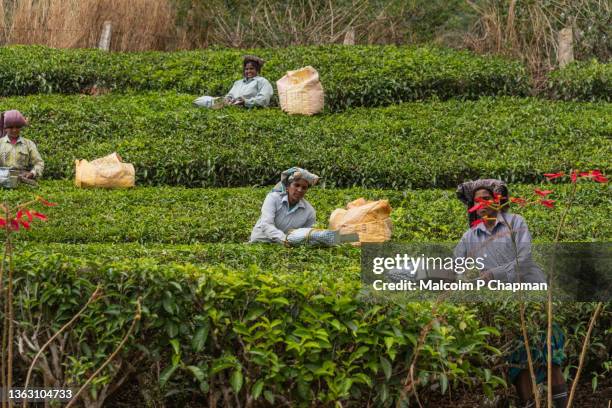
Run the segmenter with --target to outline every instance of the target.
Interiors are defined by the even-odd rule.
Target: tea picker
[[[28,125],[27,119],[17,110],[9,110],[0,115],[0,169],[2,169],[0,180],[3,187],[8,188],[15,188],[19,182],[36,186],[35,179],[41,176],[44,169],[44,162],[34,142],[22,136],[21,135],[22,128]]]

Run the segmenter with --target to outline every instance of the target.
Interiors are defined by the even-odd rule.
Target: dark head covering
[[[486,189],[494,194],[496,193],[502,196],[499,204],[505,204],[508,200],[508,190],[507,185],[503,181],[496,179],[480,179],[478,180],[465,182],[459,185],[456,192],[458,199],[466,205],[468,209],[475,205],[474,196],[475,192],[481,189]],[[470,224],[477,219],[477,215],[475,211],[472,213],[468,213],[468,220]],[[504,206],[501,211],[507,211],[508,207]]]
[[[246,66],[247,63],[253,63],[255,66],[258,73],[260,72],[265,62],[264,60],[259,57],[252,55],[245,55],[243,58],[243,71]]]
[[[4,129],[10,127],[18,127],[20,128],[28,125],[27,119],[23,116],[21,112],[17,110],[10,110],[3,113],[0,117],[0,134],[4,136]]]

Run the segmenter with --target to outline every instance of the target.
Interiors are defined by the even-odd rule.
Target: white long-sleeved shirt
[[[520,282],[530,282],[535,283],[546,282],[544,274],[532,258],[531,247],[531,237],[525,220],[519,215],[508,213],[498,213],[496,221],[492,229],[488,230],[483,223],[466,231],[454,251],[454,257],[469,257],[474,258],[479,257],[483,259],[484,270],[493,273],[493,279],[505,282]]]
[[[250,238],[250,242],[267,242],[284,243],[286,239],[286,235],[289,230],[300,228],[310,228],[316,223],[316,212],[310,203],[306,200],[302,199],[290,209],[287,193],[271,192],[266,197],[262,206],[261,215],[253,229]]]
[[[257,106],[260,107],[267,107],[274,92],[272,86],[268,80],[260,76],[256,76],[249,79],[245,78],[235,81],[232,87],[226,96],[226,98],[231,99],[243,98],[245,102],[244,106],[248,108]]]

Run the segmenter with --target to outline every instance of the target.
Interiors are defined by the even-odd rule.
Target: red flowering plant
[[[480,198],[475,198],[475,204],[467,211],[472,213],[484,208],[490,208],[499,212],[511,204],[523,207],[530,205],[541,205],[551,209],[555,208],[556,200],[549,198],[555,192],[552,190],[535,188],[531,199],[520,197],[504,197],[496,193],[491,201]],[[563,212],[559,220],[555,237],[554,244],[559,241],[566,217],[572,206],[576,195],[577,187],[580,181],[592,181],[598,183],[608,183],[608,178],[599,170],[580,171],[575,169],[568,172],[545,173],[544,176],[548,181],[569,179],[573,186],[571,190]],[[547,397],[548,406],[552,406],[552,316],[552,291],[551,287],[552,277],[550,277],[547,302],[547,343],[548,393]],[[603,304],[599,302],[594,309],[587,333],[583,342],[579,365],[574,379],[566,407],[570,408],[574,397],[588,345],[590,334],[597,318],[602,309]],[[533,370],[526,332],[524,331],[523,335],[525,342],[525,347],[527,351],[534,395],[538,395],[535,383],[535,378]],[[475,227],[490,220],[487,216],[472,221],[471,226]],[[521,317],[523,330],[525,326],[523,318],[524,307],[521,307]],[[535,398],[536,407],[540,406],[539,398]]]
[[[597,183],[608,183],[608,178],[599,170],[580,171],[574,168],[568,175],[564,172],[550,173],[543,174],[549,181],[557,179],[569,178],[573,186],[566,206],[559,222],[554,242],[558,242],[564,225],[565,219],[571,208],[576,194],[578,183],[580,180],[589,181],[593,181]],[[589,324],[589,328],[583,342],[578,368],[571,388],[567,404],[567,408],[571,407],[572,403],[583,366],[584,359],[588,346],[590,334],[596,321],[598,316],[602,309],[603,303],[599,302],[595,308]],[[552,291],[549,287],[547,305],[547,339],[548,393],[548,401],[550,406],[552,399],[552,381],[551,376],[552,362]]]
[[[530,205],[542,205],[548,208],[554,208],[555,200],[549,199],[546,197],[555,192],[552,190],[543,190],[536,188],[534,191],[534,195],[530,200],[522,197],[509,197],[509,201],[499,193],[494,193],[494,197],[492,200],[488,200],[481,198],[476,198],[474,206],[468,209],[469,214],[484,208],[490,208],[498,212],[509,206],[511,204],[515,204],[521,207],[524,207]],[[492,219],[492,218],[485,216],[481,218],[478,218],[471,223],[471,227],[475,227]]]
[[[2,332],[5,333],[0,344],[0,369],[1,387],[8,390],[13,384],[13,363],[14,357],[13,353],[14,337],[13,300],[13,259],[12,234],[17,232],[30,230],[34,222],[48,220],[45,215],[33,209],[34,205],[39,204],[49,207],[57,205],[48,201],[38,195],[35,199],[12,207],[5,203],[0,205],[0,229],[5,232],[4,254],[0,266],[0,302],[3,313]],[[7,272],[6,283],[4,273],[6,265]]]

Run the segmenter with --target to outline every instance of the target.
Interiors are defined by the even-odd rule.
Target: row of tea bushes
[[[612,102],[612,64],[608,63],[602,63],[595,60],[590,61],[578,62],[570,64],[562,69],[555,70],[549,75],[548,86],[548,91],[552,99],[591,101],[601,101]]]
[[[78,96],[35,96],[10,98],[0,101],[0,109],[19,109],[29,117],[31,125],[22,133],[36,142],[46,162],[45,178],[71,178],[74,173],[74,158],[94,159],[115,151],[137,168],[137,183],[141,185],[174,185],[212,187],[266,185],[276,182],[281,171],[298,164],[320,175],[325,186],[407,189],[411,188],[452,187],[465,180],[481,177],[501,178],[513,183],[532,183],[542,179],[542,173],[571,168],[608,170],[612,153],[612,123],[609,119],[612,109],[609,104],[555,102],[521,98],[484,98],[477,101],[454,101],[404,104],[385,108],[358,108],[341,113],[310,117],[289,116],[276,109],[249,111],[233,108],[217,111],[195,109],[190,105],[192,96],[165,92],[136,95],[92,97]]]
[[[273,84],[289,70],[311,65],[319,70],[326,92],[326,104],[331,110],[336,111],[355,106],[379,106],[432,97],[473,99],[484,96],[503,95],[525,96],[529,93],[529,77],[522,63],[491,56],[479,56],[468,52],[434,47],[360,46],[351,47],[333,46],[299,47],[274,49],[241,50],[217,48],[200,51],[176,52],[108,53],[96,50],[55,49],[38,46],[11,46],[0,49],[0,94],[4,96],[43,93],[77,93],[90,91],[93,86],[120,92],[126,91],[169,90],[196,94],[225,95],[233,82],[241,76],[242,54],[253,53],[262,56],[266,61],[263,73]],[[563,69],[554,70],[549,76],[547,96],[556,99],[590,101],[595,100],[610,101],[612,74],[610,64],[593,60],[573,63]]]
[[[192,189],[173,187],[140,187],[130,190],[82,190],[65,181],[43,182],[38,191],[23,188],[5,193],[5,200],[14,203],[30,200],[36,193],[58,203],[57,207],[45,209],[50,221],[38,224],[22,238],[34,242],[95,243],[116,243],[127,242],[184,244],[200,242],[245,243],[248,239],[252,228],[259,216],[261,205],[270,188]],[[316,187],[309,191],[307,197],[317,211],[318,226],[325,227],[332,211],[359,197],[370,199],[388,199],[393,209],[392,218],[394,224],[393,237],[394,241],[429,242],[456,242],[468,227],[465,206],[455,198],[454,191],[437,189],[427,190],[411,190],[325,189]],[[601,221],[608,218],[611,208],[609,185],[586,183],[581,184],[574,204],[569,214],[562,239],[568,241],[604,241],[611,236],[610,224]],[[551,209],[538,205],[512,209],[526,218],[533,237],[538,241],[553,241],[562,208]],[[567,199],[571,186],[565,184],[552,186],[548,183],[545,188],[557,191],[549,197],[557,200],[558,206]],[[511,185],[511,194],[533,199],[535,185]]]
[[[103,399],[127,371],[132,379],[149,377],[148,387],[130,395],[134,407],[144,395],[172,396],[172,406],[187,406],[186,401],[197,401],[201,405],[228,394],[242,405],[249,400],[273,404],[286,400],[293,406],[344,401],[362,405],[370,399],[383,403],[398,400],[421,329],[437,316],[441,316],[425,337],[417,366],[418,388],[445,393],[462,383],[471,386],[484,385],[488,391],[503,384],[503,378],[485,371],[499,352],[488,344],[489,337],[498,333],[496,329],[480,325],[474,312],[462,305],[439,304],[436,316],[428,303],[396,304],[375,304],[360,295],[360,284],[353,271],[345,269],[323,274],[317,271],[265,271],[253,266],[242,269],[161,262],[151,258],[132,258],[106,262],[95,259],[95,252],[83,258],[52,254],[37,250],[23,250],[16,258],[15,316],[17,336],[41,340],[57,330],[79,310],[98,284],[102,289],[102,297],[88,308],[66,334],[56,352],[57,361],[71,361],[52,370],[62,387],[74,387],[82,383],[108,356],[126,333],[135,315],[137,298],[141,300],[142,316],[121,352],[96,380],[86,396],[91,400]],[[20,372],[35,352],[26,343],[16,364]],[[42,383],[37,369],[32,384]]]
[[[311,249],[231,244],[178,245],[95,244],[91,245],[39,244],[17,246],[15,253],[16,335],[41,343],[65,323],[83,306],[98,284],[102,289],[102,297],[86,309],[64,337],[53,358],[60,362],[50,371],[64,388],[81,384],[112,353],[134,319],[137,299],[141,300],[142,316],[123,349],[85,394],[89,401],[115,397],[107,393],[128,375],[124,397],[131,406],[144,406],[149,399],[168,402],[168,406],[201,406],[227,395],[243,404],[250,400],[262,404],[288,403],[293,406],[309,406],[313,401],[363,406],[368,400],[379,405],[390,404],[406,397],[401,392],[421,331],[428,326],[414,372],[422,402],[456,388],[471,388],[489,395],[504,385],[504,350],[510,352],[518,338],[517,304],[511,301],[463,305],[442,303],[433,308],[431,303],[375,303],[361,292],[358,259],[351,259],[358,250],[354,248]],[[563,303],[555,305],[555,320],[566,332],[567,371],[571,378],[594,303]],[[607,304],[593,333],[584,371],[597,380],[610,360],[606,335],[612,316]],[[545,305],[534,303],[528,305],[530,332],[545,324]],[[24,373],[34,352],[25,341],[15,362],[18,373]],[[34,370],[33,385],[41,384],[40,369]],[[137,390],[128,385],[138,383]]]
[[[354,106],[378,106],[432,97],[445,99],[455,97],[472,99],[488,95],[527,95],[529,81],[524,66],[518,62],[490,56],[479,56],[468,52],[432,47],[360,46],[351,47],[333,46],[300,47],[248,50],[222,49],[182,52],[107,53],[95,50],[59,50],[36,46],[12,46],[0,48],[0,92],[3,96],[39,93],[79,93],[93,86],[120,91],[171,90],[195,94],[224,95],[229,91],[233,81],[241,77],[242,57],[245,53],[257,54],[266,60],[263,75],[275,84],[287,71],[310,65],[319,70],[326,93],[326,104],[333,112]]]

